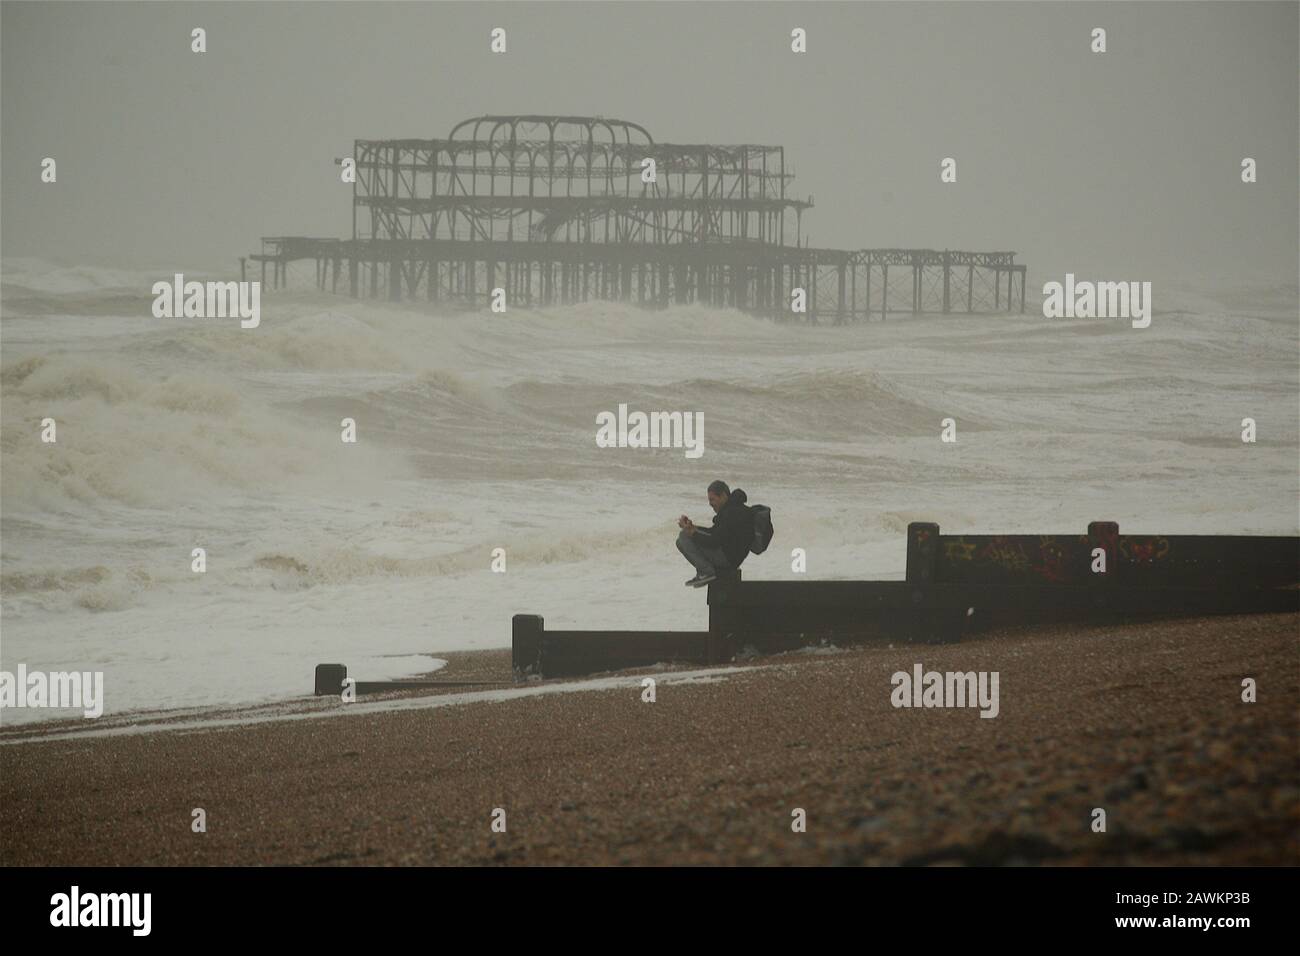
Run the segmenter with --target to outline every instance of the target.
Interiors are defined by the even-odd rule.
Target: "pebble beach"
[[[208,723],[159,714],[82,737],[89,721],[0,730],[0,863],[7,865],[1296,865],[1300,860],[1300,749],[1294,703],[1300,690],[1297,615],[1210,618],[1095,628],[1066,626],[995,633],[961,644],[826,648],[756,659],[674,680],[672,668],[633,672],[505,699],[466,696],[429,708],[430,693],[398,695],[405,709],[367,711],[338,701],[303,699],[284,711],[235,712]],[[938,671],[998,671],[1000,713],[985,720],[975,708],[894,708],[891,675],[919,664]],[[509,653],[503,650],[450,655],[438,678],[509,681]],[[1257,702],[1242,702],[1242,679],[1256,680]],[[206,833],[192,830],[194,808],[205,810]],[[655,702],[644,701],[643,677],[656,679]],[[1104,833],[1093,828],[1098,807],[1106,812]]]

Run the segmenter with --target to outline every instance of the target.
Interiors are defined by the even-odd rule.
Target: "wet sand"
[[[1060,627],[994,634],[958,645],[866,647],[758,658],[738,672],[673,683],[659,670],[656,703],[643,703],[639,679],[611,689],[401,711],[346,713],[333,719],[300,718],[349,706],[334,700],[298,701],[295,720],[240,726],[27,742],[34,728],[5,728],[0,749],[0,864],[9,865],[410,864],[1060,864],[1300,864],[1300,616],[1211,618],[1092,629]],[[919,662],[937,671],[999,671],[999,716],[982,720],[977,709],[893,708],[890,676]],[[452,655],[438,679],[489,680],[507,677],[508,651]],[[1258,703],[1241,702],[1243,677],[1258,681]],[[190,830],[195,807],[206,810],[207,833]],[[1107,811],[1106,833],[1090,828],[1097,806]],[[791,832],[794,809],[806,811],[807,831]],[[505,809],[506,833],[491,831],[495,808]]]

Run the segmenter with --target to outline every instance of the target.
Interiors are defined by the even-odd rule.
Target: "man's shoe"
[[[686,586],[698,588],[704,586],[717,579],[717,574],[697,574],[695,577],[685,582]]]

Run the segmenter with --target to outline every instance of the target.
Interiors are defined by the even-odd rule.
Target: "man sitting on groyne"
[[[721,574],[738,570],[747,555],[754,540],[754,519],[752,511],[746,504],[747,494],[739,487],[733,492],[724,481],[715,480],[707,488],[708,501],[716,516],[710,528],[699,528],[685,515],[679,516],[678,525],[682,529],[677,539],[677,548],[696,569],[697,574],[685,583],[692,587],[701,587],[715,580]]]

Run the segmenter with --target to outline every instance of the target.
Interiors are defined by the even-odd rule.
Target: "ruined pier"
[[[1015,263],[1015,252],[888,248],[845,250],[812,247],[804,239],[803,215],[814,204],[794,197],[784,146],[658,143],[638,124],[602,117],[513,115],[475,117],[458,123],[445,139],[355,140],[351,238],[263,237],[260,251],[241,260],[241,279],[248,279],[248,262],[258,266],[264,289],[285,288],[291,263],[313,261],[316,289],[353,296],[429,302],[470,309],[487,307],[498,288],[511,306],[540,307],[604,299],[652,308],[691,303],[735,308],[784,320],[843,323],[907,314],[1004,312],[1025,309],[1026,265]],[[802,290],[802,311],[796,307],[795,290]]]

